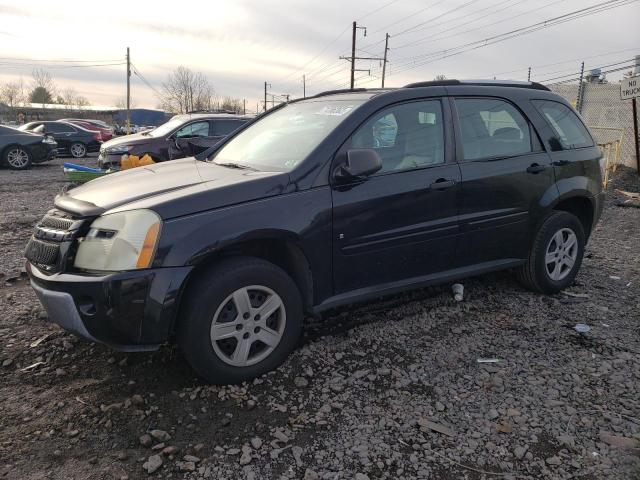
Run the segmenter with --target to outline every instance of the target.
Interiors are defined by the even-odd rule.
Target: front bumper
[[[120,166],[121,158],[123,154],[113,154],[107,153],[107,151],[101,148],[98,157],[98,164],[100,168],[116,167],[119,168]]]
[[[122,351],[143,351],[155,349],[170,338],[178,309],[179,299],[182,287],[192,267],[182,267],[160,268],[100,275],[87,275],[71,273],[45,274],[28,262],[26,266],[32,285],[50,320],[66,330],[91,341],[102,343]]]

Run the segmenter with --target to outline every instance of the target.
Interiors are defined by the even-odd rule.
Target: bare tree
[[[72,87],[68,87],[63,90],[62,91],[60,96],[63,104],[69,108],[71,108],[75,105],[78,94],[76,90]]]
[[[173,72],[169,74],[167,81],[163,83],[159,98],[164,109],[173,113],[184,113],[196,110],[206,110],[211,109],[215,101],[215,93],[213,87],[205,76],[200,72],[194,72],[184,66],[179,66]]]
[[[19,106],[25,102],[24,82],[23,82],[22,77],[19,81],[15,82],[8,82],[0,86],[0,100],[4,103],[10,108],[14,108]]]
[[[126,105],[126,98],[120,98],[115,102],[115,106],[119,109],[122,110],[126,110],[127,106]],[[130,109],[135,109],[137,104],[133,98],[130,98]]]
[[[75,98],[74,105],[78,110],[82,110],[86,107],[90,105],[90,103],[86,97],[79,95],[78,94]]]
[[[50,103],[55,96],[56,88],[53,78],[49,72],[43,68],[37,68],[32,71],[32,90],[30,96],[31,101],[34,103]]]
[[[239,114],[243,113],[243,103],[241,99],[234,98],[227,96],[222,101],[220,105],[220,109],[223,110],[228,111]]]

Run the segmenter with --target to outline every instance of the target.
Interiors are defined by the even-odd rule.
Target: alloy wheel
[[[545,261],[546,271],[550,278],[555,281],[560,281],[567,277],[571,271],[576,261],[578,254],[578,244],[577,237],[573,230],[566,228],[562,228],[551,237],[546,249]]]
[[[84,145],[77,143],[76,143],[71,146],[71,153],[74,158],[80,158],[84,157],[86,153],[86,149]]]
[[[7,155],[7,163],[12,167],[18,169],[23,168],[28,165],[29,159],[28,154],[24,149],[16,148],[9,151]]]
[[[210,331],[211,344],[217,356],[226,363],[238,367],[244,367],[256,364],[268,357],[281,341],[286,326],[286,314],[284,304],[279,295],[267,286],[253,285],[238,289],[228,296],[221,304],[215,312]]]

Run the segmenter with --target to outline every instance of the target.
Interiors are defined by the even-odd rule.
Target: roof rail
[[[317,97],[329,95],[333,94],[350,93],[361,92],[365,92],[368,90],[365,88],[356,88],[352,89],[344,89],[330,90],[319,93],[313,96],[313,97]]]
[[[206,110],[208,109],[203,109],[201,110],[194,110],[186,112],[188,114],[198,114],[202,113],[207,114],[235,114],[237,113],[231,110],[221,109],[214,109]]]
[[[440,80],[420,82],[408,84],[403,88],[414,88],[436,86],[468,85],[477,86],[502,86],[522,88],[550,91],[548,87],[537,82],[532,82],[509,80],[462,80],[448,79],[446,80]]]

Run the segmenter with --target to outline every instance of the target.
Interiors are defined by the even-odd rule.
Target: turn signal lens
[[[156,245],[160,229],[160,223],[158,222],[150,226],[147,232],[136,264],[136,268],[147,268],[150,266],[154,256]]]

